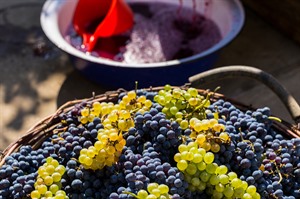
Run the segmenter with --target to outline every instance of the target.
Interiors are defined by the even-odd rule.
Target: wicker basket
[[[252,67],[246,66],[228,66],[210,70],[191,77],[189,79],[190,83],[186,84],[181,88],[187,88],[191,86],[196,88],[205,82],[214,81],[218,81],[219,79],[231,77],[249,77],[260,81],[273,90],[282,101],[290,113],[296,124],[291,124],[285,121],[278,122],[274,121],[273,125],[277,132],[281,132],[285,136],[289,138],[300,137],[300,108],[296,101],[282,85],[268,73]],[[119,94],[126,90],[120,89],[115,91],[110,91],[100,95],[94,96],[90,98],[72,101],[68,102],[60,107],[55,113],[45,118],[32,127],[28,132],[16,141],[8,146],[2,153],[0,159],[0,166],[2,166],[6,157],[18,150],[23,145],[31,145],[35,148],[38,148],[43,141],[54,133],[56,133],[55,129],[60,123],[59,115],[64,112],[68,112],[70,110],[77,104],[83,101],[92,102],[96,101],[103,102],[116,102]],[[215,101],[219,99],[223,99],[229,101],[234,105],[241,110],[248,110],[253,108],[242,103],[226,97],[224,95],[217,93],[213,93],[210,100]],[[154,87],[145,89],[149,91],[158,91],[164,87]],[[209,94],[208,90],[198,89],[199,93],[203,95]]]

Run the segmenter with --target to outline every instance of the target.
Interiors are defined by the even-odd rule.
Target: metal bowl
[[[65,40],[65,35],[71,24],[74,10],[76,6],[77,0],[68,1],[62,0],[47,0],[44,5],[42,10],[40,19],[42,28],[47,37],[59,48],[69,55],[73,65],[77,69],[89,79],[107,88],[119,88],[132,89],[137,81],[140,88],[144,87],[164,85],[165,84],[178,85],[182,85],[187,82],[189,77],[197,73],[205,71],[211,68],[217,60],[219,51],[235,38],[243,27],[245,16],[243,7],[239,0],[218,0],[202,1],[196,0],[197,3],[205,2],[209,2],[204,10],[201,6],[197,6],[197,11],[214,21],[220,30],[222,38],[217,44],[202,52],[186,58],[154,63],[137,64],[123,63],[102,58],[92,56],[77,49]],[[180,1],[168,0],[127,0],[128,3],[133,2],[143,2],[147,1],[164,2],[179,4]],[[185,0],[183,5],[193,7],[193,0]]]

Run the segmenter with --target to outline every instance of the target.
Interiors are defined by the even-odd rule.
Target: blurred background
[[[0,0],[0,150],[6,148],[8,144],[15,140],[27,131],[32,126],[47,116],[55,112],[57,108],[66,102],[71,100],[91,97],[93,92],[100,95],[109,89],[95,84],[84,77],[77,71],[73,67],[69,61],[67,55],[54,46],[43,33],[40,24],[40,13],[45,0]],[[214,66],[215,68],[228,65],[247,65],[257,67],[273,75],[288,89],[298,102],[300,102],[300,93],[298,84],[300,77],[300,48],[299,43],[300,33],[299,29],[300,5],[297,1],[287,1],[283,3],[279,0],[262,2],[246,0],[242,2],[245,8],[246,16],[245,24],[239,36],[223,49],[217,62]],[[255,81],[243,78],[231,80],[222,80],[208,84],[204,84],[201,88],[213,89],[217,86],[221,86],[220,93],[249,105],[256,107],[270,106],[273,114],[291,123],[294,123],[280,100],[266,87]]]

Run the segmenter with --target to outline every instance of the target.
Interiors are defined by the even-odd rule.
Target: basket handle
[[[217,81],[220,79],[226,78],[245,77],[257,80],[261,82],[265,85],[269,87],[281,100],[286,107],[293,119],[296,123],[299,129],[300,119],[300,107],[295,99],[286,89],[282,84],[270,74],[259,69],[254,67],[239,65],[234,66],[228,66],[212,69],[195,75],[190,77],[189,81],[193,87],[200,87],[203,83]]]

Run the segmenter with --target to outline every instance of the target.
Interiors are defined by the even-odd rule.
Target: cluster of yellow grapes
[[[193,88],[190,88],[186,90],[178,88],[173,88],[168,85],[166,85],[162,91],[161,89],[155,97],[154,100],[164,107],[162,111],[171,119],[177,121],[182,129],[190,128],[193,132],[188,136],[198,142],[199,146],[203,148],[207,151],[211,150],[211,151],[217,153],[220,149],[220,143],[227,143],[231,140],[229,136],[225,131],[225,126],[217,122],[218,115],[214,114],[214,119],[206,119],[206,113],[209,113],[207,108],[210,104],[209,96],[205,98],[205,97],[199,94],[197,89]]]
[[[206,98],[198,93],[198,90],[194,88],[190,88],[186,90],[178,88],[173,88],[169,85],[166,85],[162,91],[161,89],[154,98],[154,102],[155,101],[164,107],[161,111],[166,114],[168,118],[173,119],[178,122],[183,129],[188,128],[189,120],[194,117],[200,119],[206,119],[206,108],[210,105],[210,101],[207,96]]]
[[[189,184],[189,188],[192,192],[197,191],[205,191],[215,199],[229,198],[256,199],[260,199],[260,195],[256,192],[256,187],[252,185],[248,186],[247,182],[239,179],[235,172],[228,172],[228,168],[223,165],[217,165],[214,161],[214,155],[212,152],[208,152],[204,149],[200,147],[197,142],[191,142],[186,145],[182,143],[178,148],[179,153],[175,154],[174,159],[177,163],[177,167],[180,171],[184,173],[185,179]]]
[[[79,162],[86,168],[95,170],[104,168],[106,166],[112,166],[112,164],[116,162],[121,154],[122,150],[126,143],[125,138],[124,140],[123,135],[118,129],[114,128],[111,128],[113,129],[100,129],[98,132],[98,139],[95,143],[94,146],[90,146],[89,148],[85,149],[85,148],[80,151]]]
[[[91,146],[87,149],[82,149],[79,158],[79,162],[86,168],[95,170],[100,169],[106,166],[112,166],[112,164],[116,162],[121,154],[123,148],[126,144],[126,141],[123,137],[123,133],[128,131],[129,128],[134,127],[134,123],[133,116],[137,111],[143,112],[149,110],[153,103],[144,96],[137,97],[136,93],[133,91],[129,91],[122,99],[119,104],[94,102],[91,109],[85,108],[81,111],[81,121],[84,120],[84,122],[89,121],[95,117],[100,117],[103,125],[103,129],[99,129],[97,137],[98,139],[93,146]]]
[[[135,198],[142,199],[169,199],[171,198],[169,194],[168,195],[169,189],[169,187],[168,186],[164,184],[150,183],[147,187],[147,191],[142,189],[138,191],[138,193],[137,194],[133,194],[129,193],[129,194],[134,196]]]
[[[63,174],[65,173],[66,169],[64,166],[59,164],[57,160],[56,160],[51,157],[47,157],[45,164],[38,168],[38,176],[36,181],[34,185],[35,189],[30,194],[32,199],[46,198],[49,199],[67,199],[68,197],[64,191],[60,190],[61,187],[60,182]]]
[[[229,143],[230,141],[230,136],[225,131],[224,133],[225,127],[223,124],[219,124],[217,120],[213,118],[214,119],[206,119],[200,120],[196,118],[191,118],[189,124],[190,122],[189,128],[193,131],[190,135],[190,137],[198,143],[200,148],[201,147],[203,148],[207,151],[211,151],[215,153],[219,152],[221,143]]]

